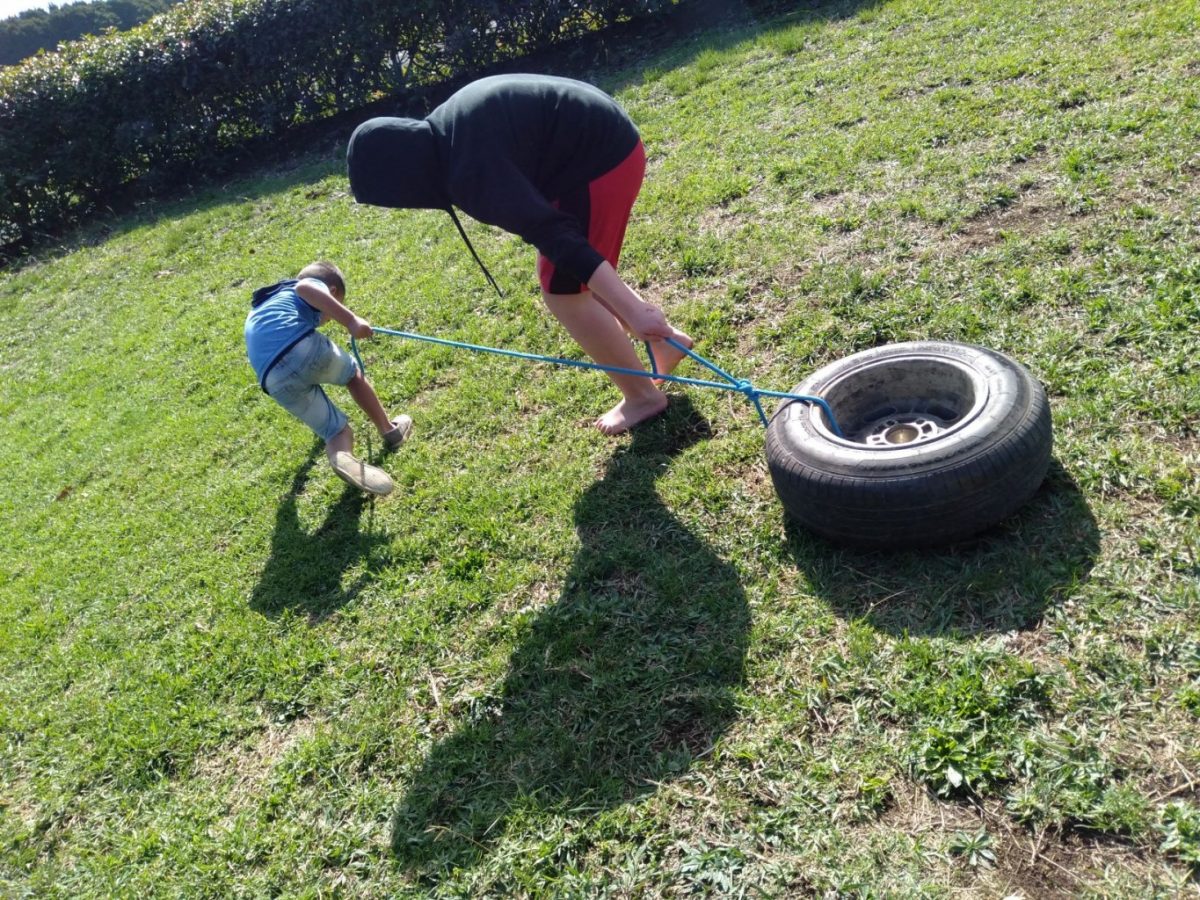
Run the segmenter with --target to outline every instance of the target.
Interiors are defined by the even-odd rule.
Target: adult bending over
[[[599,365],[645,371],[629,336],[650,343],[657,371],[668,374],[684,355],[662,339],[669,337],[690,348],[693,339],[669,324],[659,307],[645,302],[615,271],[630,214],[645,174],[645,152],[636,127],[616,101],[594,86],[567,78],[537,75],[498,75],[471,82],[422,119],[383,117],[370,119],[355,129],[348,146],[348,172],[352,191],[357,202],[391,208],[460,209],[476,219],[518,235],[538,250],[537,269],[545,305],[591,358]],[[596,428],[613,436],[663,412],[669,399],[649,377],[608,372],[624,398],[595,421]]]

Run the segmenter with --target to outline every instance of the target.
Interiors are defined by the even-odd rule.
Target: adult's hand
[[[675,335],[675,330],[668,322],[664,314],[658,307],[648,303],[643,302],[630,310],[626,323],[632,333],[638,340],[647,341],[658,341]]]

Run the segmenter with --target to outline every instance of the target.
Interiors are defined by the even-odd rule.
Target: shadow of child
[[[300,522],[298,504],[314,465],[325,458],[319,442],[296,474],[288,494],[278,508],[269,556],[250,600],[250,607],[272,618],[287,610],[307,616],[312,621],[319,621],[353,600],[386,561],[373,558],[375,547],[388,542],[388,538],[361,527],[362,513],[371,501],[361,491],[348,487],[326,514],[323,523],[314,530],[306,530]],[[349,585],[343,584],[345,573],[365,561],[367,568]]]

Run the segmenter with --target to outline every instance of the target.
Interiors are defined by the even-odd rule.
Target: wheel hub
[[[825,386],[823,393],[843,431],[841,439],[828,433],[819,418],[816,426],[827,434],[830,440],[876,451],[904,451],[942,438],[961,429],[977,415],[988,395],[986,379],[973,367],[956,360],[916,353],[910,356],[867,362],[841,374]]]
[[[849,438],[853,441],[873,446],[892,446],[916,444],[931,440],[948,431],[952,426],[956,416],[948,418],[930,413],[914,413],[904,415],[893,414],[873,423]]]

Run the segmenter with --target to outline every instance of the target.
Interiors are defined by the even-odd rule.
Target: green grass
[[[1016,516],[975,542],[934,554],[861,554],[829,545],[786,523],[766,473],[762,430],[752,409],[733,394],[675,388],[667,417],[614,440],[586,424],[616,399],[603,376],[380,337],[363,351],[384,403],[416,419],[415,440],[384,463],[399,484],[394,498],[368,503],[332,476],[311,436],[258,391],[239,334],[251,289],[328,256],[348,273],[350,304],[377,325],[557,356],[578,353],[537,302],[529,247],[476,224],[467,228],[507,295],[492,294],[444,215],[359,208],[350,201],[338,150],[144,212],[0,275],[0,513],[0,893],[16,897],[237,896],[1148,895],[1193,891],[1200,858],[1200,435],[1200,50],[1198,2],[896,0],[832,5],[646,40],[603,66],[570,68],[616,93],[642,129],[651,162],[621,268],[725,369],[783,391],[815,367],[876,343],[922,338],[982,342],[1022,360],[1049,388],[1056,457],[1044,489]]]

